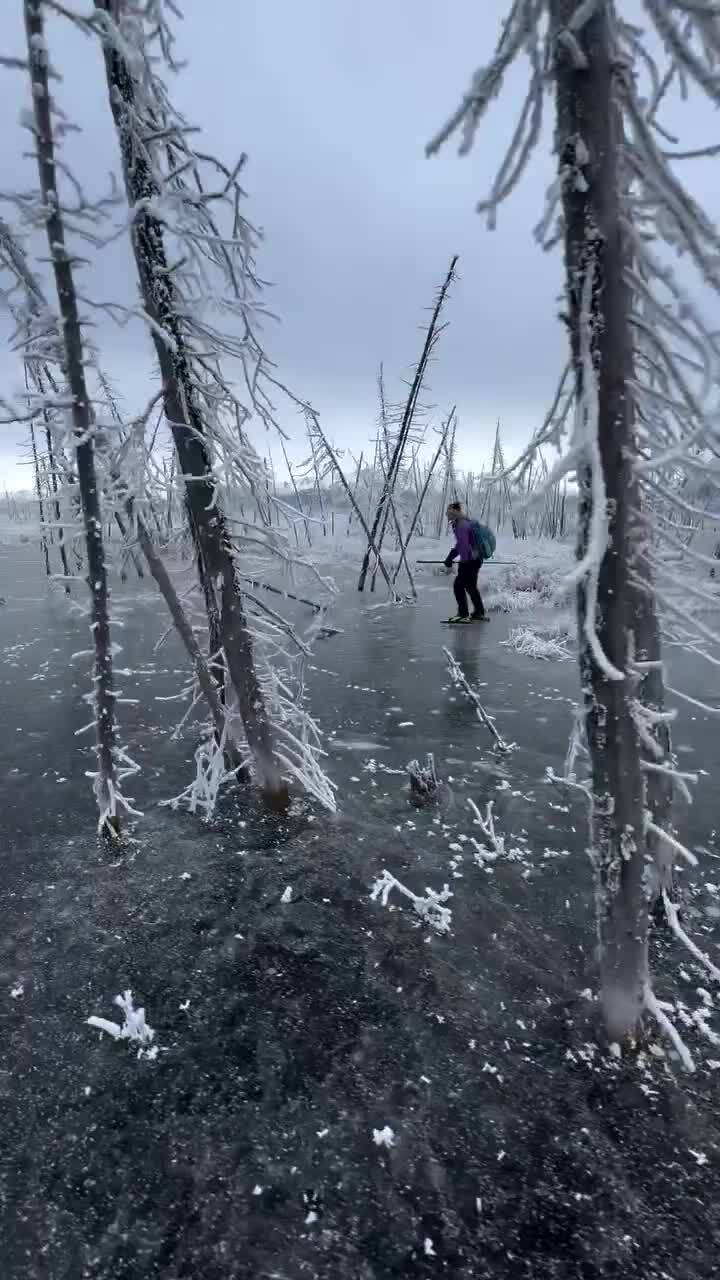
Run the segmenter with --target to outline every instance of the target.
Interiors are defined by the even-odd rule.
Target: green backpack
[[[494,555],[496,547],[496,539],[492,530],[487,526],[475,520],[471,520],[471,539],[478,553],[478,558],[484,561],[488,560]]]

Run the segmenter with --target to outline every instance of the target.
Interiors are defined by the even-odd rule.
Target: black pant
[[[481,562],[476,560],[472,561],[459,562],[458,569],[453,588],[458,607],[458,615],[465,618],[469,614],[467,596],[469,595],[473,608],[473,612],[477,615],[483,615],[485,611],[482,599],[477,586],[477,580]]]

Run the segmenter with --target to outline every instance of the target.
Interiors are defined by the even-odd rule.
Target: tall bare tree
[[[445,325],[439,324],[442,310],[455,275],[458,258],[456,254],[452,259],[446,277],[438,290],[425,337],[420,357],[414,371],[408,394],[400,420],[394,445],[381,472],[383,479],[382,489],[370,531],[370,539],[364,555],[358,582],[358,590],[363,592],[374,543],[380,550],[385,527],[390,513],[390,502],[403,460],[403,456],[418,408],[429,361]],[[387,442],[381,434],[379,446],[380,458]]]
[[[577,590],[581,677],[592,772],[591,847],[597,874],[603,1001],[608,1032],[620,1040],[639,1027],[647,981],[646,797],[634,703],[636,684],[628,669],[638,651],[634,565],[640,497],[631,462],[636,451],[634,399],[628,394],[634,375],[630,293],[625,274],[629,250],[621,219],[621,117],[613,90],[614,62],[607,5],[597,6],[577,36],[578,50],[556,37],[568,29],[577,7],[574,0],[550,0],[550,20],[556,36],[553,46],[560,170],[569,174],[562,191],[568,312],[578,420],[576,430],[586,449],[577,471],[580,497]],[[646,608],[651,616],[655,605],[649,594]]]
[[[653,39],[622,16],[616,0],[512,0],[494,57],[476,72],[462,102],[427,149],[432,153],[460,129],[462,155],[471,151],[477,127],[510,67],[524,52],[530,63],[527,95],[508,150],[487,198],[477,206],[494,227],[499,205],[514,191],[542,134],[543,106],[548,69],[555,96],[558,174],[535,234],[545,249],[564,244],[574,415],[569,447],[545,479],[544,491],[574,471],[580,491],[576,584],[586,747],[591,770],[586,784],[569,771],[565,780],[585,791],[591,803],[590,850],[596,871],[603,1010],[608,1032],[622,1042],[637,1036],[644,1011],[655,1017],[689,1067],[692,1057],[652,991],[648,961],[648,923],[653,902],[661,902],[670,928],[692,950],[671,898],[671,868],[676,855],[695,862],[670,825],[673,794],[688,797],[689,776],[678,770],[671,749],[660,645],[660,631],[714,664],[719,638],[702,613],[702,585],[679,577],[666,551],[675,535],[652,517],[658,495],[681,513],[693,508],[670,478],[703,465],[717,485],[716,375],[719,342],[654,241],[682,249],[706,288],[720,294],[720,234],[677,176],[676,163],[709,154],[713,149],[672,150],[658,114],[664,102],[690,80],[719,105],[720,11],[704,0],[644,0]],[[552,410],[513,470],[522,469],[545,443],[561,444],[569,417],[561,382]],[[656,65],[657,36],[668,55],[665,67]],[[703,557],[687,555],[687,566],[697,570]]]
[[[23,0],[33,107],[33,130],[45,224],[60,313],[65,368],[70,394],[79,493],[85,530],[95,664],[95,709],[97,768],[95,787],[102,831],[118,831],[122,809],[115,766],[115,714],[107,576],[102,530],[102,517],[94,456],[93,421],[85,373],[84,349],[73,269],[73,257],[66,243],[62,199],[58,188],[57,169],[42,0]]]
[[[109,99],[120,145],[128,200],[133,213],[132,242],[143,301],[162,378],[166,418],[172,432],[182,477],[185,481],[188,518],[202,566],[211,620],[217,607],[218,630],[242,721],[262,792],[273,807],[285,808],[289,792],[275,750],[272,728],[255,667],[252,642],[237,575],[237,567],[225,516],[222,510],[206,442],[207,428],[200,410],[182,318],[187,308],[178,295],[159,210],[163,194],[152,163],[153,141],[163,134],[162,104],[148,99],[141,45],[141,17],[137,6],[120,0],[95,0],[96,8],[105,18],[102,28]],[[130,42],[121,38],[120,27],[124,22]],[[135,58],[131,59],[127,53],[134,46]]]
[[[57,397],[59,389],[49,362],[63,363],[63,355],[56,325],[50,320],[48,333],[48,309],[41,287],[27,260],[27,256],[9,224],[0,216],[0,268],[9,275],[9,286],[5,293],[5,299],[17,327],[16,336],[23,353],[26,385],[31,386],[43,398],[48,392]],[[51,412],[46,404],[42,410],[49,476],[52,495],[50,506],[54,513],[65,592],[70,593],[70,576],[62,517],[56,447],[53,438],[53,421]],[[17,292],[20,300],[14,299]],[[33,449],[37,453],[34,440]]]

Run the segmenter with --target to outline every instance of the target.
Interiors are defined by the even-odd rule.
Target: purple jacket
[[[462,516],[451,523],[455,537],[455,545],[447,559],[452,560],[459,557],[461,563],[477,560],[477,553],[471,535],[471,522],[469,518]]]

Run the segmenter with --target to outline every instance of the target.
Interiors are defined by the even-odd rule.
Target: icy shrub
[[[541,606],[560,607],[567,601],[564,579],[570,565],[565,548],[559,548],[560,553],[554,560],[535,563],[524,560],[504,568],[489,581],[487,595],[489,608],[494,611],[507,612],[531,611]]]
[[[94,1015],[87,1019],[87,1024],[109,1035],[116,1040],[128,1040],[139,1044],[138,1058],[145,1056],[154,1059],[157,1055],[157,1046],[150,1047],[155,1036],[155,1031],[146,1023],[144,1007],[135,1009],[131,990],[127,989],[124,993],[114,998],[114,1004],[122,1010],[125,1019],[122,1025]]]
[[[564,660],[573,656],[570,647],[572,639],[570,628],[562,623],[547,627],[520,626],[512,628],[506,640],[500,642],[503,646],[511,648],[522,655],[544,660]]]
[[[390,892],[394,889],[410,900],[414,909],[423,921],[438,933],[443,934],[450,932],[451,922],[451,909],[441,905],[453,895],[446,884],[440,894],[427,887],[425,897],[416,895],[385,869],[380,877],[374,884],[371,893],[371,900],[381,899],[383,907],[387,905]]]

